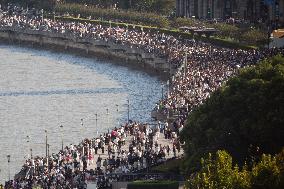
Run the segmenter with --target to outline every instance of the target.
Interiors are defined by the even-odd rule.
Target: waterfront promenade
[[[281,53],[283,54],[283,49],[251,50],[228,49],[214,46],[193,40],[180,40],[171,36],[163,34],[149,34],[139,31],[128,31],[118,28],[101,28],[101,26],[92,26],[76,23],[53,23],[50,21],[43,23],[39,20],[31,26],[39,27],[51,23],[53,29],[59,26],[63,26],[74,30],[74,35],[79,35],[78,38],[82,38],[93,28],[95,28],[95,37],[104,40],[112,40],[131,45],[138,45],[138,47],[161,56],[166,56],[172,66],[177,67],[182,66],[180,70],[173,76],[169,83],[171,89],[165,98],[160,101],[157,106],[156,111],[167,116],[169,118],[174,118],[171,122],[162,124],[164,127],[151,128],[140,123],[125,124],[122,128],[113,129],[110,133],[105,133],[97,139],[89,139],[78,145],[69,146],[54,157],[44,157],[28,160],[25,166],[26,170],[35,170],[25,172],[24,177],[17,180],[12,184],[40,185],[46,188],[51,186],[74,185],[80,187],[85,185],[85,181],[94,176],[104,175],[98,183],[109,185],[109,178],[105,175],[134,172],[167,160],[182,153],[182,149],[177,153],[179,146],[178,133],[185,125],[185,121],[192,110],[204,102],[213,92],[221,87],[221,85],[236,74],[240,68],[253,65],[266,57]],[[25,22],[25,18],[17,17],[16,21],[7,17],[4,23],[17,23],[18,20]],[[61,27],[54,33],[63,31]],[[94,154],[97,148],[100,154]],[[104,146],[104,154],[100,153]]]
[[[90,139],[86,139],[78,145],[71,145],[67,146],[57,154],[53,154],[46,157],[34,157],[27,160],[19,174],[16,175],[14,180],[6,183],[6,187],[12,186],[16,188],[22,187],[27,188],[35,187],[39,186],[43,188],[51,188],[60,186],[64,186],[72,188],[86,188],[88,182],[96,182],[100,188],[109,187],[122,176],[126,174],[149,170],[153,166],[161,164],[169,159],[174,159],[180,157],[183,153],[178,137],[178,132],[169,127],[167,123],[163,124],[160,122],[156,125],[151,126],[147,124],[137,123],[136,122],[123,125],[119,128],[115,128],[106,133],[104,133],[97,137]]]
[[[107,148],[105,152],[106,153],[102,153],[101,149],[100,151],[99,149],[97,154],[94,154],[93,163],[91,160],[89,165],[88,167],[88,171],[89,170],[93,169],[94,171],[97,167],[97,165],[96,163],[99,156],[102,160],[102,161],[109,158],[108,152]],[[170,145],[171,148],[173,146],[173,141],[170,139],[165,139],[163,135],[163,133],[161,133],[159,139],[158,138],[158,142],[161,146],[165,146]],[[133,140],[133,136],[129,135],[125,138],[125,145],[122,146],[121,150],[126,151],[128,151],[128,149],[130,145],[132,140]],[[171,149],[169,155],[166,155],[165,162],[167,159],[171,159],[175,157],[174,153]],[[177,155],[175,156],[180,158],[183,154],[183,150],[182,147],[179,153],[177,150],[176,154]],[[107,147],[106,145],[105,148]]]

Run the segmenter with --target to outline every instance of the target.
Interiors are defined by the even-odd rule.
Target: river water
[[[119,124],[127,121],[128,113],[128,108],[127,101],[129,98],[129,105],[130,119],[140,121],[147,122],[151,121],[150,111],[154,108],[155,104],[161,96],[162,83],[157,77],[151,76],[141,71],[134,70],[104,61],[97,60],[93,58],[84,58],[73,55],[18,47],[12,46],[0,45],[0,159],[0,184],[9,178],[9,169],[11,178],[20,170],[26,158],[30,156],[30,148],[33,155],[45,155],[45,130],[47,130],[48,142],[50,146],[50,153],[57,153],[61,147],[61,138],[63,138],[64,144],[77,144],[85,137],[92,137],[96,136],[97,132],[101,133]],[[11,157],[10,170],[7,158],[8,153]],[[96,118],[95,114],[98,114],[96,128]],[[59,127],[61,124],[63,128]]]

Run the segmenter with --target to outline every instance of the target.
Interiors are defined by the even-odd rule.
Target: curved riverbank
[[[0,27],[0,42],[4,43],[22,45],[30,47],[42,48],[53,51],[61,51],[78,55],[82,56],[93,57],[99,58],[105,60],[111,60],[112,62],[132,68],[142,70],[150,74],[157,76],[157,75],[163,80],[168,80],[170,75],[174,74],[174,70],[165,58],[158,57],[151,53],[148,53],[135,46],[130,46],[123,44],[118,44],[111,41],[97,40],[89,38],[77,38],[71,35],[24,29],[17,28],[11,27]]]
[[[78,57],[73,55],[9,46],[1,46],[0,50],[1,60],[0,66],[2,71],[1,77],[1,94],[0,98],[1,108],[1,137],[0,174],[1,179],[7,179],[8,171],[6,154],[11,154],[11,176],[15,171],[19,171],[24,160],[23,155],[29,154],[29,148],[33,148],[33,154],[41,155],[44,154],[44,140],[45,136],[44,129],[49,130],[48,138],[50,145],[50,152],[58,152],[60,148],[61,133],[59,129],[60,124],[64,125],[63,134],[64,144],[77,144],[81,139],[81,137],[89,137],[96,134],[96,126],[95,114],[98,114],[98,119],[99,133],[107,131],[108,126],[112,128],[119,123],[123,123],[127,118],[127,98],[130,102],[130,119],[143,121],[144,122],[151,118],[149,113],[160,98],[161,94],[161,81],[156,77],[152,77],[144,72],[136,70],[130,70],[126,67],[95,59]],[[83,118],[86,129],[82,130],[80,124],[80,118]],[[30,141],[28,144],[25,136],[30,135]],[[106,108],[109,108],[109,116],[106,115]]]

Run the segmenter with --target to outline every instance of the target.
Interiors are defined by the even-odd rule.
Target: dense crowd
[[[156,107],[156,111],[166,116],[177,115],[178,118],[172,124],[177,128],[182,128],[189,113],[206,100],[212,92],[219,88],[226,81],[237,73],[240,68],[253,65],[257,63],[262,59],[280,54],[284,55],[284,49],[275,49],[277,48],[261,50],[239,50],[229,49],[213,46],[208,44],[192,41],[187,43],[187,55],[184,61],[182,68],[178,70],[172,79],[170,85],[170,89],[167,98],[161,100]]]
[[[237,50],[218,47],[193,40],[180,39],[173,36],[157,32],[144,32],[143,30],[97,25],[89,23],[67,22],[59,21],[43,18],[38,14],[31,15],[24,10],[15,8],[3,13],[0,20],[0,27],[12,27],[65,34],[75,37],[108,41],[127,45],[133,48],[139,48],[147,52],[166,59],[173,68],[180,68],[172,78],[169,85],[170,89],[167,97],[158,103],[156,110],[161,113],[167,115],[179,114],[173,122],[163,124],[159,123],[154,129],[146,124],[130,123],[90,140],[86,139],[81,144],[68,146],[58,153],[47,157],[35,157],[27,160],[20,174],[12,181],[6,182],[6,189],[10,186],[14,188],[31,188],[38,185],[44,188],[86,188],[86,180],[96,178],[100,186],[107,187],[113,178],[107,176],[116,173],[128,173],[146,169],[150,166],[164,161],[169,158],[177,156],[181,149],[178,139],[179,132],[182,128],[189,113],[206,99],[230,77],[236,74],[240,68],[254,64],[266,57],[280,53],[284,53],[283,49],[251,50]],[[158,142],[161,134],[171,141],[171,145],[163,145]],[[108,155],[104,159],[100,156],[94,158],[97,153]],[[127,136],[131,136],[131,141],[126,142]],[[88,169],[95,164],[95,169]]]
[[[32,30],[49,32],[58,33],[70,36],[77,38],[81,38],[98,40],[102,40],[115,43],[128,45],[129,47],[142,49],[148,53],[154,54],[158,57],[166,58],[171,64],[173,68],[179,67],[181,58],[183,57],[183,52],[186,48],[185,44],[174,37],[170,35],[165,35],[164,33],[156,32],[144,32],[143,29],[133,29],[129,30],[128,28],[117,27],[105,26],[88,23],[71,22],[67,22],[45,18],[44,18],[39,14],[30,14],[25,10],[19,9],[16,7],[8,12],[3,12],[0,23],[0,27],[14,27],[20,29],[28,29]]]
[[[53,154],[46,157],[33,157],[27,160],[19,174],[15,176],[15,180],[7,181],[4,188],[12,188],[16,189],[25,188],[31,188],[39,186],[45,189],[56,188],[74,188],[83,189],[87,187],[87,181],[96,181],[99,188],[107,188],[111,186],[111,182],[118,178],[117,174],[131,173],[143,170],[163,162],[170,158],[175,158],[180,153],[181,147],[176,133],[166,125],[160,123],[156,126],[151,128],[148,124],[139,124],[135,122],[123,125],[119,128],[115,128],[110,132],[105,133],[92,139],[86,139],[78,145],[73,145],[67,146],[57,154]],[[158,141],[162,136],[170,140],[168,144],[162,144]]]

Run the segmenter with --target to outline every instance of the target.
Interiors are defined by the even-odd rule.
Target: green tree
[[[261,160],[257,165],[252,168],[252,189],[268,189],[266,188],[275,189],[283,189],[284,185],[284,161],[283,163],[284,155],[284,148],[281,153],[276,156],[267,155],[263,154]]]
[[[220,149],[224,149],[233,155],[239,163],[248,162],[251,167],[253,161],[259,160],[262,153],[276,154],[284,145],[284,58],[281,56],[277,56],[271,59],[265,60],[256,66],[252,66],[241,70],[238,76],[232,78],[218,90],[202,105],[190,114],[186,126],[182,132],[182,140],[185,141],[185,150],[187,157],[186,165],[195,165],[202,156],[209,152],[214,152]],[[189,172],[195,170],[199,167],[193,166],[186,166]]]
[[[256,44],[261,44],[259,45],[267,44],[268,40],[267,33],[260,30],[255,29],[251,29],[242,33],[240,39],[241,41],[245,41],[249,44],[255,45]]]
[[[217,151],[213,158],[210,152],[208,158],[204,159],[202,157],[201,162],[202,166],[200,171],[190,178],[186,183],[186,188],[197,189],[221,189],[219,188],[226,189],[248,189],[250,186],[250,173],[245,166],[242,171],[239,171],[239,167],[237,165],[233,166],[232,157],[225,151]]]
[[[0,0],[0,4],[7,6],[8,3],[10,3],[14,4],[18,6],[22,6],[24,8],[36,8],[40,9],[42,8],[46,10],[52,10],[54,7],[56,3],[56,0]]]
[[[205,159],[201,158],[201,169],[190,177],[185,184],[186,188],[195,189],[261,189],[283,189],[284,177],[284,161],[284,147],[281,152],[275,156],[263,154],[260,161],[253,165],[252,169],[249,169],[246,163],[240,171],[238,165],[233,165],[232,161],[232,157],[226,151],[222,150],[217,151],[214,155],[209,154]]]

